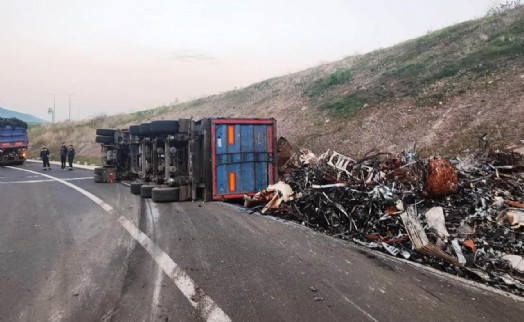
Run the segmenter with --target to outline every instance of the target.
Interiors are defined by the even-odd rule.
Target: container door
[[[234,198],[240,197],[244,194],[255,193],[265,188],[272,183],[273,174],[272,133],[273,129],[272,124],[216,123],[215,125],[215,158],[216,162],[215,167],[215,191],[214,195],[225,198],[229,197]]]

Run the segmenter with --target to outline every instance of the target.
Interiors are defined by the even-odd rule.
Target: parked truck
[[[27,135],[27,123],[24,122],[16,118],[0,118],[0,165],[22,165],[26,159],[27,155],[28,138]]]
[[[197,121],[189,119],[167,120],[157,120],[132,126],[124,130],[98,129],[96,140],[102,147],[101,167],[95,169],[95,182],[110,182],[124,178],[137,179],[130,183],[131,192],[156,201],[178,201],[202,199],[206,201],[242,198],[245,194],[252,195],[276,181],[276,121],[272,119],[236,118],[207,118]]]

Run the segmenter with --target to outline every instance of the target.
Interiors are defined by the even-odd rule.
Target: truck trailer
[[[28,124],[16,118],[0,118],[0,165],[22,165],[26,159],[27,155],[27,149],[28,143],[27,130]]]
[[[245,194],[252,195],[276,182],[276,121],[272,119],[238,118],[207,118],[197,121],[188,119],[168,120],[158,120],[131,126],[127,129],[121,130],[98,129],[96,141],[102,145],[102,167],[95,169],[95,182],[107,182],[123,178],[136,179],[130,183],[131,192],[156,201],[178,201],[204,199],[204,201],[242,198]]]

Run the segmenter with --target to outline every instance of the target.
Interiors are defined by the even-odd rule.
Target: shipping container
[[[195,131],[197,138],[194,148],[194,177],[196,181],[193,186],[195,195],[199,186],[204,188],[204,200],[218,200],[242,198],[244,194],[252,195],[276,181],[276,121],[272,119],[209,118],[196,122]]]

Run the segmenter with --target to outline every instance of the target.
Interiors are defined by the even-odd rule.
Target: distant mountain
[[[27,123],[48,123],[48,121],[39,118],[32,115],[18,112],[5,109],[1,107],[0,108],[0,117],[7,118],[12,118],[14,117],[19,119]]]

